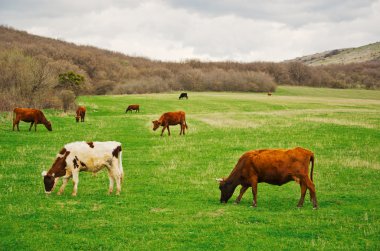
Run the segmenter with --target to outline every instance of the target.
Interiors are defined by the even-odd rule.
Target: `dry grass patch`
[[[303,120],[308,121],[322,123],[333,124],[345,126],[352,126],[366,128],[370,129],[377,128],[376,126],[363,122],[356,121],[352,121],[340,119],[330,118],[306,118]]]
[[[209,114],[193,115],[192,118],[193,118],[214,127],[223,128],[257,128],[261,126],[262,124],[248,120],[235,118],[232,118],[231,115],[236,115],[236,113],[226,113],[222,114],[216,113],[212,113],[214,114]]]
[[[353,168],[367,168],[371,169],[380,170],[380,163],[372,162],[367,160],[356,158],[352,159],[342,159],[339,161],[342,166]]]

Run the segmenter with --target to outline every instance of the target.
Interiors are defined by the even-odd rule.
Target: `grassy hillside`
[[[370,44],[355,48],[340,49],[332,50],[305,56],[300,57],[289,61],[296,62],[300,62],[309,65],[314,66],[334,64],[339,64],[358,63],[365,62],[373,60],[380,60],[380,42]]]
[[[11,132],[11,119],[8,113],[0,113],[0,241],[2,250],[45,250],[49,249],[96,250],[100,249],[133,250],[179,249],[186,250],[216,249],[231,250],[256,250],[300,249],[325,250],[338,249],[356,250],[361,249],[378,250],[380,231],[380,193],[379,189],[380,169],[380,92],[286,87],[281,87],[271,98],[264,94],[220,93],[203,93],[189,92],[189,100],[178,100],[177,93],[118,96],[82,96],[79,102],[88,108],[86,123],[76,123],[72,113],[66,114],[53,110],[45,110],[46,115],[53,122],[53,131],[49,132],[39,124],[36,132],[27,132],[28,124],[22,123],[19,132]],[[251,208],[252,194],[247,192],[240,205],[219,203],[220,194],[215,178],[228,175],[241,155],[247,150],[265,148],[290,148],[300,146],[313,150],[316,157],[314,179],[320,208],[314,211],[308,199],[302,209],[295,208],[301,193],[299,186],[293,182],[280,187],[263,184],[258,185],[258,208]],[[71,181],[62,196],[44,194],[41,172],[51,166],[57,153],[66,142],[118,140],[123,143],[123,163],[126,177],[120,197],[107,195],[108,177],[104,171],[95,176],[81,172],[77,198],[71,196]],[[186,111],[189,128],[186,137],[179,136],[179,127],[172,128],[172,136],[161,137],[151,129],[151,120],[158,118],[161,113],[181,109]],[[141,104],[141,113],[125,114],[126,105],[134,103]]]

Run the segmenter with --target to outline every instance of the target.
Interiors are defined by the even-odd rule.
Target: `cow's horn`
[[[52,177],[55,177],[55,173],[52,173]]]
[[[43,177],[47,175],[47,171],[43,171],[41,174]]]
[[[223,181],[223,178],[216,178],[216,181],[220,182],[219,183]]]

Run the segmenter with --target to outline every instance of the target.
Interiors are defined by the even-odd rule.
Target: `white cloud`
[[[336,48],[359,46],[380,40],[380,33],[377,25],[380,21],[380,0],[374,1],[347,1],[343,4],[339,0],[307,1],[298,1],[294,0],[269,2],[265,1],[218,1],[216,5],[214,1],[151,1],[147,0],[113,1],[53,1],[43,0],[37,1],[14,0],[10,1],[2,1],[0,5],[0,23],[35,34],[56,38],[76,43],[95,46],[132,55],[148,57],[153,59],[177,61],[192,58],[205,60],[266,61],[278,61],[308,54]]]

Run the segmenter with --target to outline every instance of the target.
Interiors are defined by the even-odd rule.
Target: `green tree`
[[[70,90],[74,92],[76,96],[78,96],[83,86],[83,84],[85,80],[84,76],[77,74],[72,71],[70,71],[68,72],[59,74],[59,79],[58,83],[57,88],[66,90]]]

